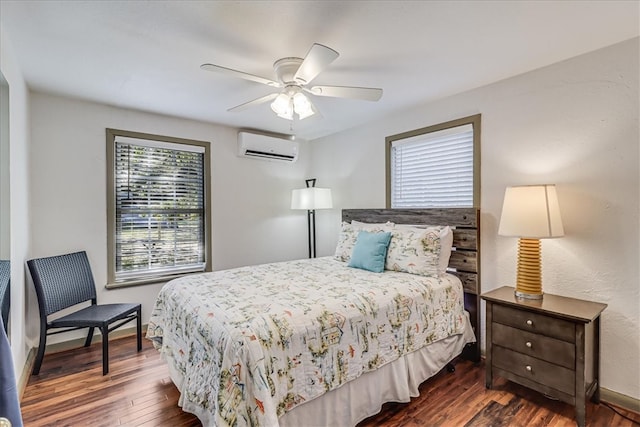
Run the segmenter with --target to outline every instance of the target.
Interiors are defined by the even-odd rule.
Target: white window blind
[[[473,207],[474,183],[473,158],[474,148],[473,125],[464,125],[394,141],[391,146],[391,208],[461,207]]]
[[[115,281],[123,281],[195,271],[203,271],[205,267],[205,176],[204,147],[169,143],[117,136],[115,140]]]

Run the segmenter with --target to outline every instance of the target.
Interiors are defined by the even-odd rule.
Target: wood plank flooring
[[[135,336],[110,341],[110,374],[101,376],[101,348],[98,342],[91,346],[45,356],[40,375],[31,377],[21,402],[25,427],[56,426],[105,426],[201,426],[200,422],[193,415],[183,412],[177,405],[179,394],[169,377],[167,366],[148,340],[143,340],[143,351],[136,353]],[[407,404],[386,403],[380,413],[360,423],[358,427],[384,426],[389,427],[460,426],[470,427],[489,426],[496,427],[527,426],[552,427],[575,426],[573,407],[544,397],[523,387],[504,381],[498,381],[492,390],[485,390],[483,366],[459,360],[454,373],[442,372],[420,386],[420,396]],[[587,411],[588,425],[630,427],[634,425],[605,406],[589,403]],[[619,409],[623,413],[640,423],[640,415]]]

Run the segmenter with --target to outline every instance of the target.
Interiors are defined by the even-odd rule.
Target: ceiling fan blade
[[[311,81],[330,64],[339,56],[339,53],[332,49],[323,45],[314,43],[302,62],[293,79],[303,84],[307,84]]]
[[[265,78],[247,73],[216,65],[207,63],[201,65],[200,68],[204,70],[209,71],[221,73],[251,81],[255,82],[260,83],[274,87],[281,87],[281,84],[275,81]]]
[[[306,89],[311,93],[318,96],[346,98],[373,101],[378,101],[382,96],[384,90],[377,88],[349,87],[334,86],[314,86],[310,89]]]
[[[226,111],[232,112],[236,112],[244,110],[253,106],[261,104],[272,100],[276,98],[279,93],[272,93],[261,97],[247,102],[232,108],[231,108]]]

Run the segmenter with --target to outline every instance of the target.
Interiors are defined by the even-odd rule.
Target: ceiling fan
[[[281,90],[228,109],[228,111],[241,111],[247,108],[271,101],[271,108],[280,117],[290,120],[294,120],[294,114],[301,120],[316,113],[317,109],[305,93],[320,96],[376,101],[381,98],[383,91],[378,88],[335,86],[324,86],[318,85],[309,87],[310,83],[329,65],[339,56],[338,52],[326,46],[315,43],[304,58],[288,57],[277,60],[273,65],[276,77],[275,81],[269,79],[217,65],[205,63],[200,68],[204,70],[222,73],[267,85]]]

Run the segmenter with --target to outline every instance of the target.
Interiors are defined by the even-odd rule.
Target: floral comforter
[[[345,263],[327,257],[247,267],[190,276],[174,280],[166,284],[158,295],[148,326],[147,336],[168,362],[173,379],[181,393],[180,404],[185,411],[195,413],[206,426],[278,425],[278,417],[297,406],[421,347],[451,335],[462,333],[465,324],[462,285],[455,276],[428,277],[388,271],[377,273],[347,267]]]

